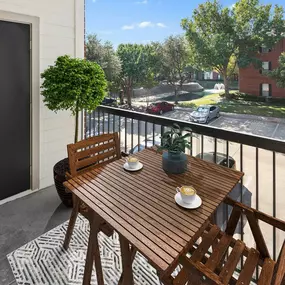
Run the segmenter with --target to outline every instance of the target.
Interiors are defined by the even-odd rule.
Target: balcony
[[[235,198],[240,201],[277,218],[284,220],[285,212],[284,188],[285,182],[284,170],[285,160],[285,142],[257,136],[223,130],[205,125],[201,125],[188,122],[114,108],[101,106],[91,114],[85,114],[82,122],[85,130],[82,134],[83,138],[106,133],[119,132],[121,150],[125,152],[136,152],[152,145],[160,143],[160,137],[173,123],[177,123],[181,126],[191,128],[194,136],[189,139],[192,144],[192,149],[188,154],[205,159],[210,159],[225,166],[234,167],[246,174],[235,189]],[[54,188],[54,186],[31,195],[0,206],[0,233],[1,241],[0,256],[0,284],[16,284],[8,263],[5,256],[31,240],[61,224],[69,218],[70,210],[61,205]],[[276,259],[285,237],[284,233],[261,222],[260,226],[264,234],[268,248],[272,257]],[[254,247],[254,240],[248,224],[243,216],[242,217],[235,235],[250,247]],[[216,216],[216,220],[223,229],[231,210],[229,206],[222,206]],[[239,267],[243,266],[243,260],[241,260]],[[251,193],[247,197],[244,193]],[[255,275],[259,275],[257,269]]]
[[[285,204],[284,193],[285,177],[282,170],[285,165],[285,141],[271,139],[259,136],[229,131],[205,125],[192,123],[181,120],[173,119],[141,113],[123,110],[105,106],[101,106],[97,110],[90,114],[85,114],[85,137],[106,133],[119,132],[121,149],[126,152],[130,152],[141,150],[147,147],[160,143],[160,137],[166,129],[174,123],[178,123],[181,127],[191,127],[194,136],[190,140],[192,144],[192,149],[188,154],[202,158],[209,158],[209,152],[213,157],[213,162],[219,162],[226,166],[231,166],[232,159],[234,160],[236,169],[246,173],[238,187],[241,194],[234,196],[240,201],[244,203],[250,203],[251,207],[266,213],[280,219],[284,219],[285,215]],[[279,251],[285,238],[285,233],[275,229],[268,228],[265,224],[261,224],[271,254],[275,257]],[[250,246],[253,246],[253,238],[248,224],[243,219],[239,225],[240,229],[237,237],[243,240]],[[223,221],[230,211],[227,208],[219,219]],[[250,197],[243,195],[247,189],[250,193]],[[226,158],[223,162],[221,159],[221,153]]]

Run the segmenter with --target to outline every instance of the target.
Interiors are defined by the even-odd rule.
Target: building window
[[[211,78],[211,73],[209,72],[205,72],[204,75],[204,79],[206,80],[210,80]]]
[[[271,70],[271,62],[262,62],[262,69],[260,71],[261,75],[263,73],[267,74],[265,73]]]
[[[270,97],[271,95],[271,84],[264,83],[262,84],[261,85],[261,95],[264,97]]]
[[[265,46],[261,46],[260,49],[260,53],[266,53],[271,52],[272,49]]]

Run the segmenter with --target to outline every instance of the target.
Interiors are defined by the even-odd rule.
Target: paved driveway
[[[210,125],[221,128],[234,131],[241,132],[263,136],[283,140],[285,140],[285,123],[277,123],[264,120],[252,119],[248,119],[238,118],[227,116],[222,116],[219,118],[211,121],[209,124]],[[164,116],[182,120],[190,121],[190,112],[182,110],[175,110],[164,114]]]

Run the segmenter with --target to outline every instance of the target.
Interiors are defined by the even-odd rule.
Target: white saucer
[[[128,163],[126,162],[123,167],[124,167],[125,170],[133,172],[141,170],[143,168],[143,164],[140,162],[138,162],[138,164],[136,168],[130,168]]]
[[[187,203],[183,202],[182,197],[181,199],[181,195],[178,191],[178,194],[177,192],[174,198],[177,204],[182,207],[188,209],[195,209],[199,208],[202,204],[202,201],[200,197],[196,194],[196,199],[191,203]]]

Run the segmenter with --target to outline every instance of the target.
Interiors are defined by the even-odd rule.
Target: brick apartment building
[[[285,88],[278,88],[275,81],[262,74],[262,70],[257,69],[252,66],[246,68],[240,69],[239,74],[239,88],[240,92],[241,92],[257,96],[272,97],[285,97]],[[261,48],[260,51],[259,57],[262,61],[263,70],[270,70],[275,69],[278,65],[278,60],[281,53],[285,51],[285,39],[282,39],[272,50],[265,48]]]

